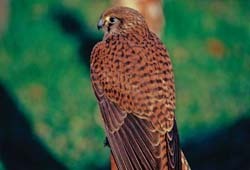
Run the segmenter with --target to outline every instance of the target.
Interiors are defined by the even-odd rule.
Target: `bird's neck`
[[[134,42],[139,44],[145,40],[150,34],[150,32],[148,28],[139,28],[135,27],[133,28],[117,31],[105,32],[103,39],[104,41],[108,40],[120,38],[125,39],[123,40]]]

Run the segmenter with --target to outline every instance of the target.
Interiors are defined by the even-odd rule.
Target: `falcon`
[[[181,150],[175,117],[175,89],[173,71],[172,65],[167,51],[160,39],[154,33],[150,31],[143,16],[136,10],[126,7],[113,7],[103,12],[97,25],[98,29],[102,29],[104,32],[103,40],[96,44],[91,53],[91,80],[93,89],[99,104],[107,138],[116,167],[120,170],[181,170],[190,169],[185,157]]]

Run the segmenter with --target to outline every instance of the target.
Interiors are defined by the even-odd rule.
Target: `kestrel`
[[[144,17],[151,31],[152,31],[158,35],[160,35],[161,32],[163,27],[164,22],[164,18],[162,6],[163,2],[162,0],[113,0],[113,4],[117,6],[124,6],[131,7],[134,9],[138,10]]]
[[[143,16],[137,11],[133,9],[125,7],[114,7],[105,11],[101,16],[97,26],[104,31],[104,36],[102,41],[96,44],[92,51],[91,58],[91,79],[93,88],[98,101],[104,123],[105,130],[114,160],[118,169],[123,170],[173,170],[190,169],[183,153],[180,148],[179,140],[175,118],[175,91],[173,71],[168,52],[161,41],[154,33],[150,31]]]

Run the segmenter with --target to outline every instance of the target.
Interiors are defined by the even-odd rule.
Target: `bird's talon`
[[[104,147],[110,147],[109,142],[107,138],[107,136],[104,141]]]

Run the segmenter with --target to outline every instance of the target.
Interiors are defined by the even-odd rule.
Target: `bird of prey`
[[[150,31],[143,16],[136,10],[126,7],[113,7],[103,12],[97,25],[98,29],[103,29],[104,33],[103,40],[96,44],[91,53],[91,78],[93,89],[98,101],[105,128],[107,139],[110,146],[112,155],[119,170],[181,170],[190,169],[185,157],[180,148],[179,140],[175,117],[175,91],[173,71],[172,65],[167,51],[160,39]]]
[[[163,27],[164,23],[164,18],[162,6],[163,2],[162,0],[112,0],[113,4],[117,6],[124,6],[131,7],[134,9],[138,10],[144,17],[151,31],[152,31],[158,35],[162,32]]]

